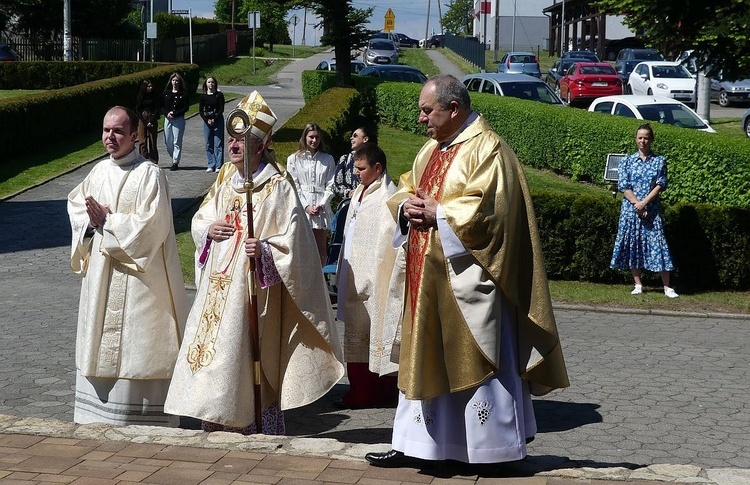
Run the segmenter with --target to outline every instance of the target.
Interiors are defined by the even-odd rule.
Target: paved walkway
[[[422,472],[411,470],[382,470],[367,466],[361,459],[365,452],[388,450],[394,409],[342,410],[333,406],[347,387],[345,379],[317,403],[285,413],[288,435],[280,438],[202,432],[192,429],[168,430],[145,427],[76,426],[72,423],[75,330],[80,279],[69,270],[70,231],[66,211],[66,195],[91,169],[91,164],[0,203],[0,483],[204,483],[481,483],[563,485],[576,476],[590,480],[672,481],[726,485],[750,484],[750,381],[747,377],[750,358],[750,322],[745,316],[603,311],[599,308],[556,305],[555,309],[571,380],[571,388],[533,400],[540,432],[529,448],[529,457],[520,463],[480,469],[446,468]],[[168,173],[175,212],[190,207],[212,182],[214,174],[206,173],[200,118],[188,119],[181,170]],[[302,103],[297,79],[303,62],[313,67],[326,53],[283,69],[278,85],[258,87],[284,122]],[[225,91],[248,92],[253,88],[223,87]],[[195,427],[185,419],[184,428]]]

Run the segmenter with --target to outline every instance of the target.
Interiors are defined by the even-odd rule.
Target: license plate
[[[594,82],[593,81],[592,86],[597,87],[604,87],[608,86],[608,83],[606,82]]]
[[[690,99],[693,98],[689,95],[675,95],[675,99]]]

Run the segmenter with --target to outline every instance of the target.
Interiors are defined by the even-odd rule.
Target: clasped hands
[[[218,242],[222,242],[227,240],[234,235],[236,229],[234,225],[228,222],[222,221],[216,221],[209,226],[208,238]],[[246,255],[250,258],[257,258],[261,256],[260,241],[256,238],[245,238],[244,242]]]
[[[637,201],[633,203],[634,208],[636,211],[639,217],[644,218],[648,217],[648,213],[645,208],[646,204],[645,202],[641,200],[637,200]]]
[[[111,212],[108,205],[99,203],[91,196],[85,196],[85,207],[90,220],[90,225],[95,228],[99,228],[103,226],[106,220],[107,215]]]
[[[310,215],[312,216],[319,215],[323,213],[323,206],[317,206],[309,205],[305,207],[305,211]]]
[[[416,193],[409,196],[403,206],[403,215],[412,227],[420,231],[425,231],[432,227],[437,227],[437,212],[438,202],[432,197],[427,194],[421,187]]]

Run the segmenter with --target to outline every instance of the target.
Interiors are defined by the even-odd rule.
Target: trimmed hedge
[[[70,136],[100,130],[104,113],[115,104],[133,108],[142,80],[151,78],[157,90],[161,90],[160,86],[165,86],[171,73],[177,71],[183,75],[190,91],[194,92],[198,83],[199,71],[197,65],[181,64],[164,64],[146,70],[137,70],[134,63],[69,62],[63,63],[24,63],[4,63],[3,64],[28,65],[27,77],[39,76],[49,82],[63,76],[41,76],[40,64],[65,64],[69,66],[57,66],[49,71],[66,72],[72,76],[70,80],[89,79],[97,74],[112,73],[115,63],[122,66],[121,72],[113,77],[90,81],[72,86],[31,95],[0,100],[0,143],[4,148],[4,155],[8,157],[32,153],[39,142],[37,127],[50,125],[45,131],[45,144]],[[19,125],[31,128],[18,130]],[[151,64],[140,64],[147,67]]]
[[[606,155],[610,153],[635,153],[635,130],[644,121],[547,105],[513,98],[487,94],[471,93],[473,108],[483,114],[495,131],[507,141],[526,165],[541,169],[548,169],[580,181],[587,181],[603,185],[602,177]],[[656,123],[654,127],[655,133],[654,150],[667,158],[669,169],[669,186],[662,196],[666,203],[701,203],[750,208],[750,145],[720,134],[712,134]],[[414,133],[425,133],[416,120],[417,102],[421,86],[402,83],[384,83],[376,86],[376,105],[382,122]]]

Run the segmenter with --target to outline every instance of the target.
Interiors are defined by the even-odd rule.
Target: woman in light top
[[[322,143],[322,129],[315,123],[308,123],[303,130],[299,145],[299,150],[288,157],[287,162],[287,169],[297,188],[297,192],[308,219],[312,227],[321,260],[321,266],[325,265],[327,254],[327,234],[333,215],[330,203],[334,195],[333,191],[334,179],[336,165],[333,156],[324,152],[324,147]]]

